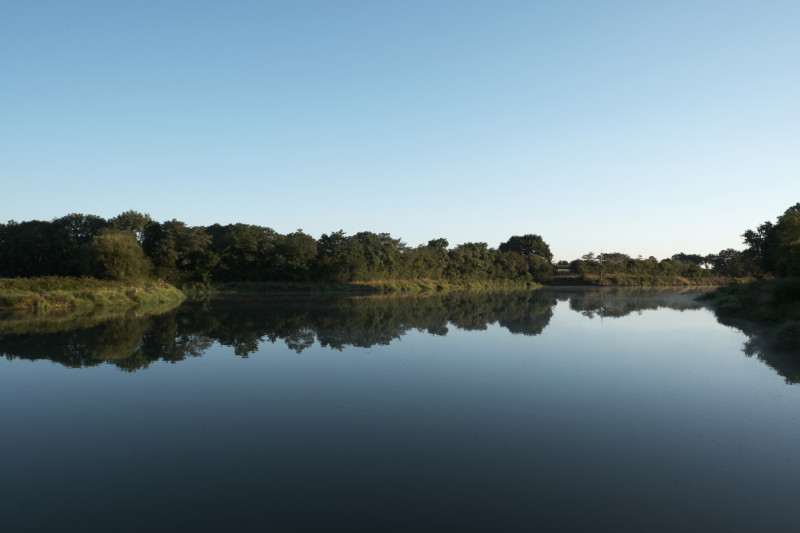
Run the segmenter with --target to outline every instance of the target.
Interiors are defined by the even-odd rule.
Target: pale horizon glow
[[[413,246],[444,236],[450,243],[485,242],[494,248],[513,235],[537,233],[549,244],[557,261],[603,251],[664,258],[679,252],[705,254],[742,246],[741,234],[800,201],[800,31],[800,3],[784,1],[602,2],[451,1],[237,2],[194,1],[114,3],[95,1],[9,1],[0,6],[0,97],[0,221],[48,220],[75,212],[110,217],[133,208],[160,221],[177,219],[192,225],[249,223],[288,233],[300,228],[315,237],[337,230],[387,232]]]

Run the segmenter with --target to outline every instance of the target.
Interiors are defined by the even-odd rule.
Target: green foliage
[[[329,234],[323,234],[317,242],[317,278],[340,283],[357,280],[363,268],[364,256],[357,242],[352,238],[345,235],[344,231],[340,230]]]
[[[748,247],[743,253],[744,258],[749,262],[748,267],[751,275],[762,274],[784,276],[800,276],[800,202],[786,210],[778,219],[776,224],[766,221],[755,230],[747,230],[742,236]]]
[[[235,281],[239,280],[266,281],[270,279],[270,273],[276,261],[275,251],[281,236],[270,228],[244,224],[233,224],[225,226],[215,224],[207,229],[207,233],[212,236],[212,252],[218,257],[218,261],[214,269],[212,279],[219,281]]]
[[[549,263],[552,262],[553,256],[548,245],[544,241],[541,236],[534,234],[527,234],[523,236],[513,236],[507,241],[501,244],[499,248],[500,252],[514,252],[526,257],[534,256],[538,256],[544,259]]]
[[[310,280],[317,254],[317,241],[299,229],[298,230],[279,239],[275,251],[275,272],[278,279],[292,281],[305,281]]]
[[[797,369],[797,355],[800,348],[800,278],[788,277],[766,281],[762,280],[746,284],[738,284],[719,289],[708,298],[719,321],[745,330],[750,337],[745,349],[748,355],[758,354],[768,359],[768,364],[782,366],[787,360],[769,352],[776,350],[789,354]],[[800,382],[800,375],[796,373],[792,377],[786,376],[789,382]]]
[[[203,227],[189,227],[185,223],[174,220],[163,223],[155,223],[147,227],[144,232],[143,248],[153,264],[154,274],[157,278],[176,283],[192,282],[209,283],[212,277],[212,273],[220,258],[211,249],[212,238]]]
[[[449,251],[448,256],[448,263],[446,273],[447,278],[452,279],[479,280],[486,279],[492,268],[493,256],[486,243],[464,243]]]
[[[777,223],[774,227],[774,250],[773,255],[774,259],[775,273],[782,276],[800,276],[800,202],[793,207],[789,209],[779,218]]]
[[[173,286],[162,282],[152,283],[144,282],[134,283],[83,278],[50,276],[35,278],[0,278],[0,308],[9,309],[24,309],[40,311],[59,309],[80,309],[106,306],[111,307],[124,307],[171,303],[178,303],[186,297]]]
[[[142,248],[133,233],[114,228],[106,228],[93,238],[91,244],[91,272],[97,278],[117,281],[145,279],[150,275],[151,266]]]
[[[144,239],[144,233],[147,228],[155,223],[148,214],[143,214],[133,210],[129,210],[109,220],[110,225],[120,230],[130,232],[134,234],[138,242],[142,243]]]

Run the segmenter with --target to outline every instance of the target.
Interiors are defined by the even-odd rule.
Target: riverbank
[[[35,278],[0,278],[0,310],[29,310],[40,311],[86,309],[98,307],[123,307],[148,306],[172,303],[177,304],[185,299],[185,295],[177,288],[163,281],[153,281],[133,283],[105,281],[92,278],[54,277]]]
[[[704,276],[694,277],[641,275],[612,273],[603,275],[602,279],[596,274],[577,275],[577,274],[557,276],[548,281],[546,285],[559,286],[601,286],[606,287],[610,286],[629,287],[679,287],[702,286],[721,286],[746,282],[751,280],[726,276]]]
[[[760,281],[743,284],[726,286],[702,298],[711,304],[720,322],[737,326],[745,321],[759,325],[763,329],[762,340],[773,347],[797,351],[800,346],[800,278],[782,278],[766,281]]]
[[[542,286],[538,283],[509,280],[473,280],[457,281],[422,279],[408,280],[390,279],[386,280],[361,281],[344,283],[302,282],[244,282],[212,283],[210,287],[185,287],[184,291],[188,293],[232,294],[255,293],[272,294],[337,294],[348,295],[406,293],[441,292],[474,290],[517,289],[534,289]]]

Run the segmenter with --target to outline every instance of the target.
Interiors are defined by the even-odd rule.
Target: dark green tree
[[[364,268],[365,261],[364,256],[355,240],[347,236],[343,230],[339,230],[330,234],[323,234],[317,242],[317,275],[319,279],[337,282],[346,282],[358,280],[358,272]]]
[[[52,220],[48,238],[50,249],[48,259],[50,265],[47,270],[50,275],[75,276],[88,273],[85,270],[85,258],[93,238],[108,226],[108,221],[98,216],[74,213]]]
[[[499,248],[500,252],[515,252],[523,256],[528,257],[535,255],[544,258],[547,262],[552,262],[553,256],[547,243],[543,240],[541,236],[534,234],[528,234],[521,236],[513,236],[507,241],[501,244]]]
[[[488,247],[487,243],[480,242],[478,243],[465,243],[457,246],[448,252],[448,262],[446,274],[448,278],[454,279],[473,280],[480,280],[487,279],[492,268],[494,256]]]
[[[214,271],[214,280],[221,281],[267,281],[273,278],[275,258],[275,250],[281,236],[270,228],[245,224],[233,224],[222,226],[216,224],[206,229],[208,234],[212,237],[212,248],[219,260]]]
[[[308,281],[316,268],[317,248],[317,240],[299,229],[278,239],[275,251],[275,272],[280,280],[289,281]]]
[[[144,231],[155,222],[148,214],[143,214],[133,210],[129,210],[109,220],[110,225],[120,230],[132,232],[141,244],[144,239]]]
[[[91,244],[91,271],[94,277],[117,281],[137,280],[149,277],[151,265],[133,232],[112,228],[106,228],[93,238]]]
[[[172,221],[152,224],[145,229],[143,247],[145,252],[152,262],[155,276],[174,283],[195,282],[207,284],[211,281],[212,273],[219,259],[211,248],[211,237],[203,227],[189,227],[184,223],[173,219]]]
[[[774,248],[772,251],[774,259],[775,273],[780,276],[800,276],[800,202],[794,206],[788,209],[783,215],[779,217],[774,229]]]

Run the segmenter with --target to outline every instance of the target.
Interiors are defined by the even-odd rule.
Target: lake
[[[698,292],[670,290],[543,290],[527,292],[471,293],[400,297],[322,298],[261,297],[192,301],[164,314],[74,315],[44,319],[10,314],[0,318],[0,451],[0,531],[266,530],[277,531],[795,531],[800,479],[800,374],[796,357],[766,352],[747,333],[719,323],[712,312],[694,300]]]

